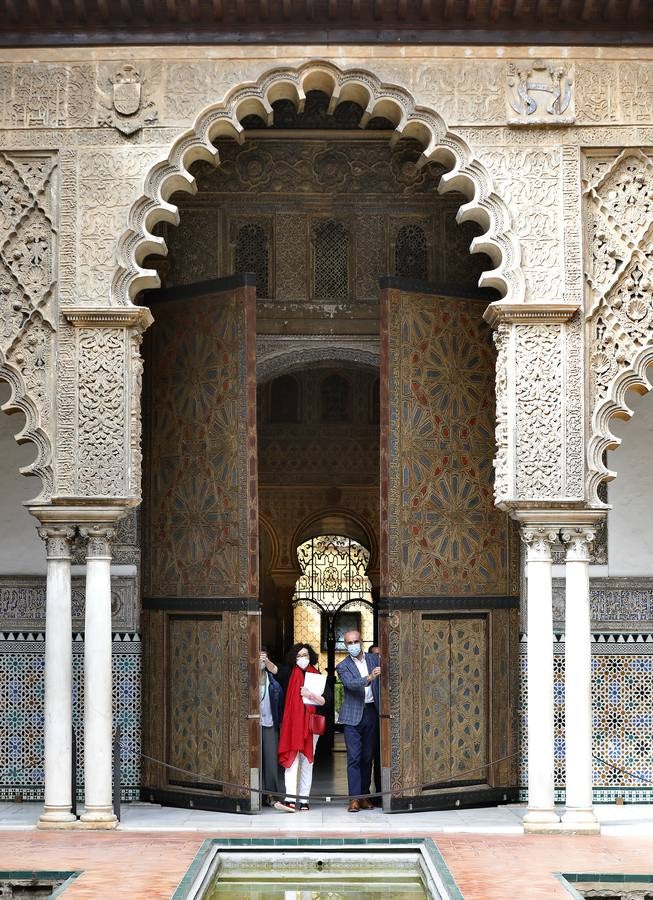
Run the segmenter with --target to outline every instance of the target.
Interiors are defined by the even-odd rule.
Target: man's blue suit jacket
[[[365,687],[368,683],[365,678],[361,676],[354,660],[349,655],[336,666],[337,674],[344,688],[344,699],[338,715],[338,724],[349,725],[357,725],[362,718],[365,702]],[[380,713],[379,678],[375,678],[370,684],[377,714]],[[365,653],[365,660],[367,664],[368,672],[379,665],[379,658],[377,654]]]

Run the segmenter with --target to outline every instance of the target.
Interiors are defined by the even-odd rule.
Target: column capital
[[[37,527],[37,531],[42,540],[46,542],[46,559],[60,559],[65,560],[71,558],[71,544],[75,534],[75,530],[72,526],[51,524]]]
[[[591,557],[591,547],[596,535],[596,529],[594,525],[575,525],[570,527],[564,527],[561,532],[561,539],[566,547],[566,561],[589,562]]]
[[[87,539],[86,559],[111,559],[111,541],[114,539],[116,531],[112,526],[105,523],[94,523],[80,527],[80,533],[83,538]]]
[[[537,561],[550,562],[552,558],[551,551],[552,545],[558,541],[559,536],[558,531],[548,525],[523,524],[520,529],[520,536],[527,548],[527,557],[529,561]]]

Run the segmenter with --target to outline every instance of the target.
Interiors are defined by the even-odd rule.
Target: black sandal
[[[302,801],[299,807],[299,811],[308,811],[310,810],[309,803],[304,801]]]

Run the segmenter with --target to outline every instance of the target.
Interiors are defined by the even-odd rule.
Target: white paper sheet
[[[322,696],[324,692],[326,684],[326,674],[306,672],[304,682],[304,686],[314,694],[318,696]],[[304,704],[309,705],[314,705],[308,697],[302,697]]]

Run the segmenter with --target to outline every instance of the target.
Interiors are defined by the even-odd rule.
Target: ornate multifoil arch
[[[634,415],[626,400],[627,392],[632,390],[642,396],[653,389],[653,382],[650,378],[649,366],[653,366],[653,344],[641,349],[626,368],[611,382],[607,397],[597,405],[592,417],[592,432],[588,445],[589,495],[594,505],[603,507],[607,505],[601,501],[597,493],[601,482],[613,480],[618,474],[606,466],[604,460],[607,451],[616,449],[622,443],[622,439],[611,432],[611,420],[628,420]]]
[[[10,397],[0,408],[6,413],[22,412],[25,418],[25,425],[14,437],[18,444],[31,443],[36,447],[36,455],[33,462],[19,469],[21,474],[40,477],[41,490],[31,503],[38,503],[48,501],[53,492],[52,449],[49,436],[41,426],[39,412],[30,395],[24,380],[19,370],[8,362],[0,351],[0,381],[6,382],[12,391]]]
[[[149,254],[166,255],[167,249],[163,238],[152,233],[154,226],[161,221],[179,225],[179,210],[169,199],[178,189],[195,194],[197,186],[189,168],[197,159],[220,165],[219,153],[213,142],[221,137],[231,137],[242,143],[246,136],[241,120],[253,113],[272,125],[274,102],[281,99],[291,100],[301,111],[308,91],[321,90],[329,95],[331,112],[342,101],[356,101],[364,110],[360,128],[375,116],[383,116],[395,124],[393,140],[408,137],[418,140],[424,147],[419,165],[436,161],[448,170],[440,179],[439,192],[459,191],[468,199],[457,213],[457,222],[476,221],[485,232],[472,240],[469,251],[486,253],[496,267],[481,274],[480,286],[495,288],[507,302],[522,303],[525,294],[519,241],[512,229],[510,211],[495,191],[489,173],[462,139],[450,131],[436,112],[416,104],[411,94],[403,88],[384,84],[371,72],[361,69],[341,70],[329,62],[317,61],[294,68],[287,67],[274,69],[262,75],[257,82],[235,87],[223,101],[204,110],[198,117],[193,127],[175,141],[166,159],[154,165],[145,178],[144,193],[131,207],[128,227],[117,243],[118,267],[111,284],[111,305],[130,305],[140,290],[159,287],[160,281],[156,270],[145,268],[142,263]]]

